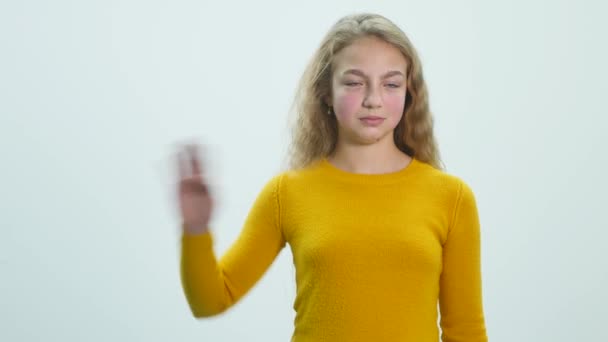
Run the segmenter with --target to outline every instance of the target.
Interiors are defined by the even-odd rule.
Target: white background
[[[490,341],[608,341],[605,319],[608,315],[608,258],[604,255],[608,227],[607,206],[606,99],[607,60],[605,6],[599,1],[389,1],[371,5],[370,1],[308,1],[305,5],[285,2],[127,1],[20,1],[0,3],[0,295],[0,341],[289,341],[293,327],[294,271],[288,246],[257,285],[242,301],[221,316],[198,321],[191,316],[179,282],[179,222],[174,210],[172,153],[175,143],[192,138],[208,146],[207,159],[219,204],[213,221],[217,254],[223,253],[238,234],[252,202],[265,182],[281,169],[288,137],[287,115],[299,77],[325,32],[340,16],[369,10],[389,17],[405,31],[419,51],[428,84],[437,137],[448,171],[466,180],[476,193],[482,222],[483,297]]]

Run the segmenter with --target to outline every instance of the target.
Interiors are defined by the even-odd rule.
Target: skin
[[[394,145],[393,133],[403,114],[407,89],[406,84],[407,61],[398,49],[382,40],[374,37],[363,37],[343,49],[335,56],[332,66],[333,73],[332,78],[331,96],[327,100],[328,105],[332,107],[338,123],[338,140],[335,153],[327,159],[337,167],[353,173],[390,173],[406,167],[412,159]]]
[[[180,212],[182,219],[182,225],[183,233],[189,235],[198,235],[208,232],[208,227],[213,207],[213,201],[204,178],[199,157],[199,147],[195,144],[189,144],[181,147],[177,154],[177,162],[179,178],[178,189],[178,196]]]

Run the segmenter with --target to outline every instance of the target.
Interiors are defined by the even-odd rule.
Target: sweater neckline
[[[375,174],[354,173],[339,168],[333,165],[326,157],[321,159],[319,165],[321,170],[332,177],[349,182],[362,183],[362,184],[369,183],[377,184],[390,183],[404,179],[406,177],[419,167],[420,163],[415,157],[411,157],[411,161],[403,168],[394,172]]]

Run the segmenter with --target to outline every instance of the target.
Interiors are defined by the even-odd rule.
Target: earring
[[[327,115],[331,116],[332,114],[331,106],[329,106],[327,111]]]

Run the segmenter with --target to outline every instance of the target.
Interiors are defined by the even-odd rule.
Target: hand
[[[182,229],[185,234],[196,235],[207,232],[212,210],[213,204],[208,188],[201,171],[201,165],[198,153],[199,147],[195,144],[191,144],[182,147],[178,152],[177,157],[177,161],[179,173],[178,194],[180,211],[182,220]]]

